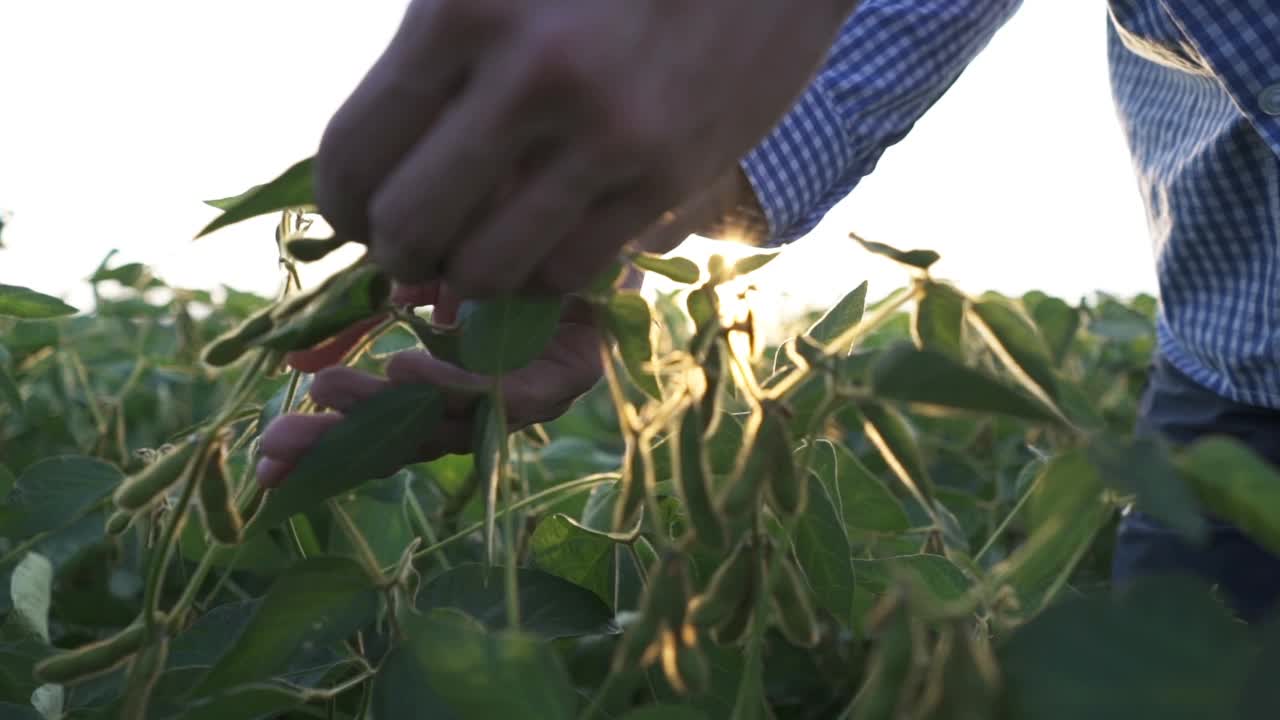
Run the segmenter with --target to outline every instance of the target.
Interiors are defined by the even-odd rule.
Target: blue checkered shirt
[[[1280,409],[1280,0],[1110,0],[1109,56],[1114,96],[1145,203],[1155,251],[1161,301],[1158,328],[1159,350],[1171,364],[1204,386],[1235,402]],[[769,224],[770,244],[784,244],[806,233],[873,168],[884,150],[905,136],[916,120],[940,97],[1021,3],[1017,0],[864,0],[848,21],[817,78],[777,128],[742,161]]]

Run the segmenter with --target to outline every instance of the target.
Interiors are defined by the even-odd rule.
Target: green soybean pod
[[[338,236],[327,238],[297,238],[290,240],[285,243],[286,252],[293,258],[302,262],[314,262],[320,260],[347,243],[345,238]]]
[[[113,495],[114,502],[119,509],[130,512],[136,512],[150,504],[181,479],[200,442],[198,436],[193,436],[174,449],[166,453],[145,468],[126,479],[116,490]]]
[[[715,550],[725,546],[725,530],[711,497],[708,481],[709,471],[703,449],[703,424],[698,407],[695,403],[688,408],[679,421],[679,426],[671,435],[669,442],[672,459],[673,481],[684,508],[694,537],[700,542]]]
[[[611,665],[613,672],[622,672],[632,670],[648,654],[658,635],[658,623],[651,617],[642,613],[636,623],[626,628],[622,638],[617,645],[612,658]]]
[[[133,514],[129,512],[121,510],[116,510],[107,519],[105,526],[105,533],[111,536],[117,536],[125,532],[131,523],[133,518]]]
[[[104,673],[114,668],[138,651],[141,647],[145,636],[145,626],[139,622],[110,637],[94,643],[53,655],[37,663],[33,670],[34,678],[42,683],[70,685]]]
[[[720,513],[731,529],[746,522],[758,508],[762,487],[762,480],[767,471],[768,461],[760,440],[761,417],[758,411],[743,430],[743,439],[733,473],[716,498]]]
[[[913,622],[898,593],[894,592],[885,597],[873,612],[873,618],[867,623],[876,643],[863,684],[853,705],[852,720],[892,720],[896,715],[904,684],[911,671],[915,656]]]
[[[668,681],[677,692],[683,695],[700,695],[706,692],[710,684],[710,666],[704,653],[696,645],[684,643],[675,638],[675,633],[670,633],[664,640],[662,659],[664,673]]]
[[[613,528],[616,533],[629,532],[635,523],[637,514],[643,505],[651,464],[645,450],[640,447],[641,440],[633,436],[627,437],[622,476],[620,487],[620,495],[616,502],[614,510]]]
[[[391,292],[391,280],[373,265],[363,264],[339,273],[334,282],[322,285],[319,292],[311,295],[298,310],[278,309],[275,314],[277,325],[268,333],[255,341],[258,345],[282,352],[295,351],[313,347],[354,324],[382,313]],[[291,301],[287,307],[295,307]]]
[[[720,565],[712,576],[705,591],[691,601],[688,611],[689,622],[701,627],[717,626],[727,621],[744,599],[753,594],[753,577],[756,558],[748,540],[744,539],[734,548],[729,556]]]
[[[734,645],[741,643],[747,635],[755,608],[755,593],[754,588],[750,594],[743,598],[723,621],[711,629],[710,634],[713,640],[721,646]]]
[[[121,718],[147,718],[147,709],[159,677],[163,673],[168,657],[168,638],[162,635],[157,641],[141,649],[133,658],[129,666],[128,686],[125,691],[121,714]]]
[[[786,419],[780,407],[772,403],[766,403],[763,408],[763,417],[757,442],[764,457],[767,479],[767,490],[770,503],[781,516],[791,518],[803,512],[807,500],[808,486],[807,474],[797,473],[794,460],[792,440]]]
[[[229,479],[225,464],[225,451],[221,444],[216,444],[207,457],[198,480],[201,512],[207,529],[214,540],[223,544],[232,545],[239,543],[243,534],[243,521],[233,501]]]
[[[790,643],[802,647],[814,647],[820,639],[816,615],[810,598],[807,583],[784,553],[775,553],[769,575],[769,591],[778,628]]]
[[[275,324],[271,314],[272,308],[268,307],[256,313],[228,332],[212,341],[203,351],[202,358],[205,363],[213,367],[223,367],[236,361],[250,348],[254,340],[270,331]]]

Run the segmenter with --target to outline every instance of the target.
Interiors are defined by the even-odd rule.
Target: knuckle
[[[556,294],[568,294],[580,290],[587,285],[583,279],[589,276],[579,268],[564,262],[552,261],[543,266],[539,271],[537,284],[539,288]]]
[[[669,155],[670,118],[649,108],[639,107],[637,103],[619,101],[607,105],[608,112],[601,116],[598,131],[603,155],[630,164],[642,163],[647,165],[662,164],[662,159]]]
[[[335,121],[325,132],[312,165],[314,193],[317,207],[328,223],[338,232],[361,239],[367,234],[368,219],[366,211],[369,183],[356,172],[356,165],[350,161],[350,134]]]
[[[452,288],[456,290],[460,296],[468,298],[479,299],[491,298],[514,290],[509,273],[496,272],[483,268],[474,268],[469,265],[459,267],[451,267],[446,273],[446,280]]]
[[[415,3],[425,6],[420,9],[424,21],[434,24],[441,31],[455,34],[460,33],[465,37],[474,37],[495,32],[509,26],[512,19],[513,12],[511,4],[489,0],[432,0],[428,2]]]
[[[535,87],[561,92],[580,103],[596,104],[604,97],[600,63],[593,60],[594,53],[591,49],[595,40],[573,23],[547,23],[531,33],[527,66],[533,78]]]

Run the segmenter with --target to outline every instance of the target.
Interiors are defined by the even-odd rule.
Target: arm
[[[821,72],[786,117],[740,162],[746,184],[723,219],[699,232],[717,237],[734,228],[742,228],[750,241],[777,246],[795,240],[809,231],[874,168],[884,150],[904,138],[917,120],[937,101],[1020,5],[1022,0],[865,0],[846,23]]]

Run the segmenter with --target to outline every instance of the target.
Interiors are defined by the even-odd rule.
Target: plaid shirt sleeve
[[[914,124],[942,95],[1019,6],[1022,0],[864,0],[848,19],[818,76],[774,130],[740,164],[755,193],[768,228],[759,228],[760,244],[780,245],[802,237],[874,167],[884,150],[904,137]]]

